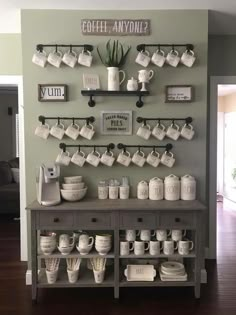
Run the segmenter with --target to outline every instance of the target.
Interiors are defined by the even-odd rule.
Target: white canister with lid
[[[164,189],[163,180],[157,177],[155,177],[151,179],[149,183],[149,199],[152,200],[162,200],[164,197]]]
[[[143,180],[138,183],[137,190],[137,198],[140,199],[148,199],[149,195],[149,187],[147,182]]]
[[[194,177],[189,175],[183,175],[185,176],[181,177],[181,199],[184,200],[195,200],[196,198],[196,181]]]
[[[180,199],[180,182],[178,177],[172,174],[166,177],[165,176],[164,187],[164,191],[165,199],[171,201],[175,201]]]

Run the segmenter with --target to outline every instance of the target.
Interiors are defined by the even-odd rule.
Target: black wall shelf
[[[136,102],[136,106],[140,108],[140,106],[141,108],[144,104],[142,100],[142,97],[150,94],[149,91],[117,91],[99,90],[81,90],[81,94],[84,96],[89,96],[90,98],[88,104],[90,107],[94,107],[96,103],[93,98],[95,96],[136,96],[138,97],[138,101]]]

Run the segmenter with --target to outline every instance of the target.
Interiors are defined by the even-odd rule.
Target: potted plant
[[[108,90],[117,91],[119,91],[120,87],[120,84],[124,81],[125,77],[125,73],[123,70],[119,70],[119,68],[123,66],[125,64],[126,58],[132,46],[128,46],[126,50],[124,47],[118,40],[114,40],[114,41],[109,40],[106,44],[105,51],[106,51],[104,59],[101,55],[101,54],[98,47],[97,51],[102,63],[107,67],[108,73]],[[119,73],[123,73],[123,77],[121,81],[119,79]]]

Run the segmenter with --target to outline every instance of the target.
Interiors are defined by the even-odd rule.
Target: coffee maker
[[[61,202],[60,189],[59,179],[60,173],[60,169],[59,165],[56,164],[52,162],[52,163],[43,164],[39,167],[37,176],[36,177],[37,196],[38,202],[42,205],[47,206],[51,206],[59,204]]]

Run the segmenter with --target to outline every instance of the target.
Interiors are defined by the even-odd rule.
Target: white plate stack
[[[185,270],[185,266],[181,263],[173,261],[166,261],[168,262],[163,262],[159,268],[160,278],[163,281],[187,281],[187,274]]]

